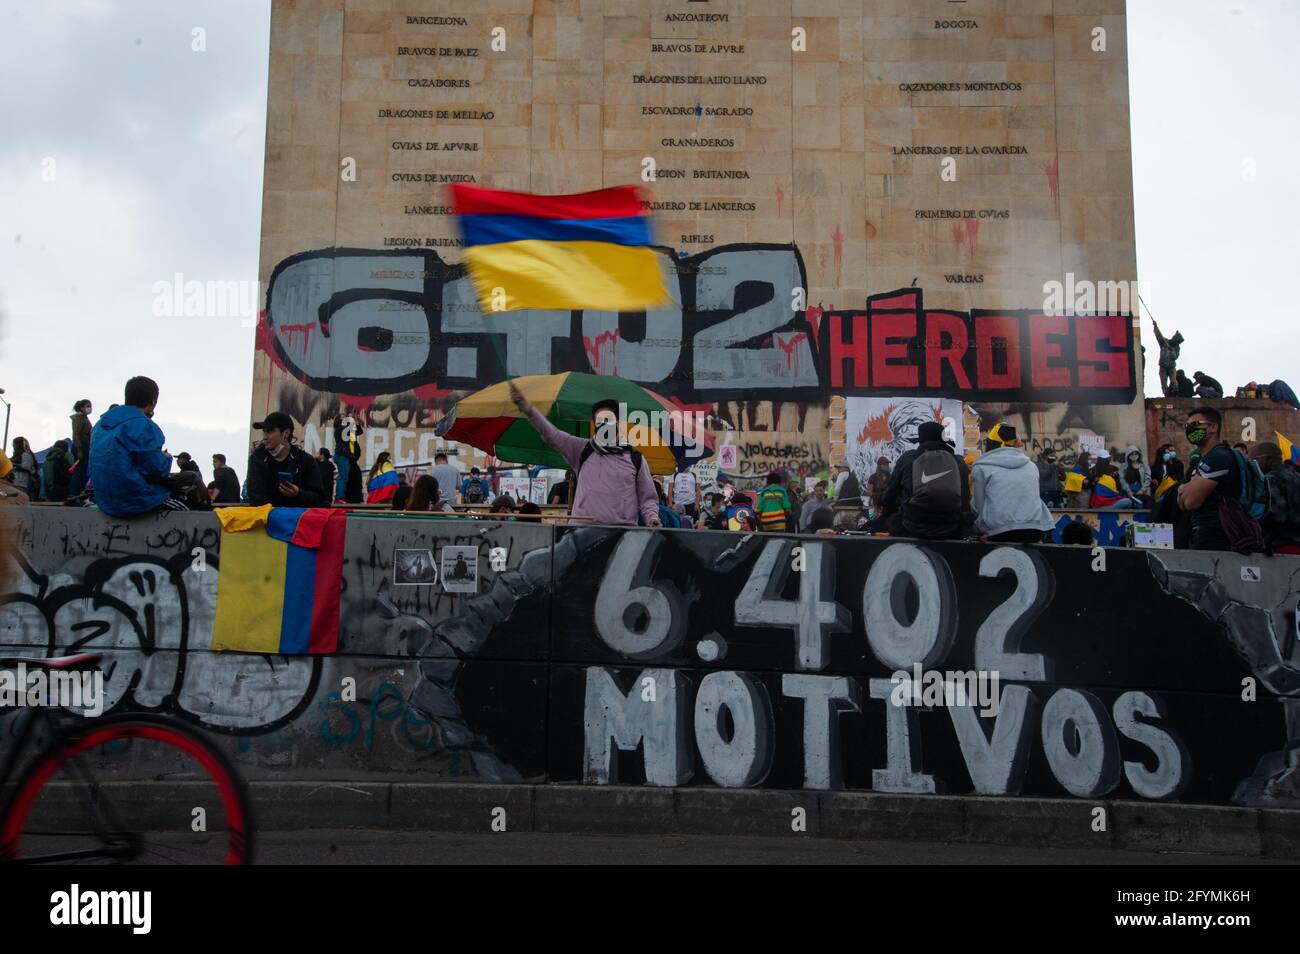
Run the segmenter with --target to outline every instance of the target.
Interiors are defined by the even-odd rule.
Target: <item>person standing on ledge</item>
[[[639,517],[647,526],[660,527],[658,495],[648,467],[642,455],[623,442],[618,422],[618,402],[611,400],[598,401],[591,409],[591,439],[585,439],[564,433],[542,415],[512,382],[509,386],[510,397],[536,429],[544,441],[563,457],[575,475],[575,487],[572,498],[571,516],[586,517],[594,524],[636,526]]]

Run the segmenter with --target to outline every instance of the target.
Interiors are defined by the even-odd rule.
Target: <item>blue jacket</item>
[[[100,510],[111,516],[122,517],[147,513],[158,508],[171,494],[165,482],[172,465],[171,458],[161,452],[166,438],[160,428],[139,408],[122,405],[105,412],[93,427],[89,470],[96,504]]]

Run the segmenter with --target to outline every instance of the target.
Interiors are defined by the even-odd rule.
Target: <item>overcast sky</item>
[[[211,452],[226,452],[242,473],[251,386],[253,331],[238,318],[155,317],[155,283],[175,278],[251,282],[257,278],[270,0],[0,0],[0,384],[14,408],[9,435],[25,434],[38,449],[67,434],[72,403],[88,396],[99,414],[120,398],[123,380],[139,372],[156,378],[163,392],[157,416],[173,453],[188,449],[209,474]],[[1300,63],[1293,46],[1300,29],[1300,3],[1287,0],[1129,0],[1129,41],[1139,276],[1145,301],[1166,331],[1183,330],[1183,366],[1213,373],[1229,390],[1250,379],[1288,378],[1300,387],[1300,348],[1288,289],[1300,266],[1300,197],[1294,165],[1300,152]],[[1152,358],[1156,347],[1145,312],[1142,335]],[[195,27],[203,27],[206,52],[193,51]],[[1146,393],[1158,393],[1151,361]]]

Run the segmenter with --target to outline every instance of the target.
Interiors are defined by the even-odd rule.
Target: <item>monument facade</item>
[[[265,299],[258,331],[251,419],[280,407],[302,424],[308,450],[329,439],[328,424],[340,409],[359,413],[367,424],[365,461],[388,449],[399,463],[427,462],[441,445],[432,429],[459,396],[511,375],[579,370],[627,376],[688,409],[706,411],[721,444],[736,444],[734,472],[749,477],[782,465],[810,475],[881,440],[901,407],[940,417],[959,400],[968,450],[980,425],[1011,419],[1031,453],[1052,446],[1068,461],[1082,446],[1144,446],[1136,286],[1124,3],[1115,0],[441,0],[274,0],[261,257]],[[580,192],[629,183],[644,185],[673,301],[650,313],[520,312],[483,317],[461,263],[460,238],[445,189],[454,181],[536,193]]]

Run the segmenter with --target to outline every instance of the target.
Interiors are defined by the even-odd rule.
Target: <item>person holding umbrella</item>
[[[591,439],[585,439],[562,432],[533,406],[511,381],[509,389],[511,399],[547,444],[563,457],[576,476],[571,511],[573,517],[584,517],[597,524],[614,525],[637,525],[640,519],[647,526],[660,527],[658,496],[649,468],[642,454],[625,442],[618,421],[618,402],[612,399],[597,401],[591,408]]]

